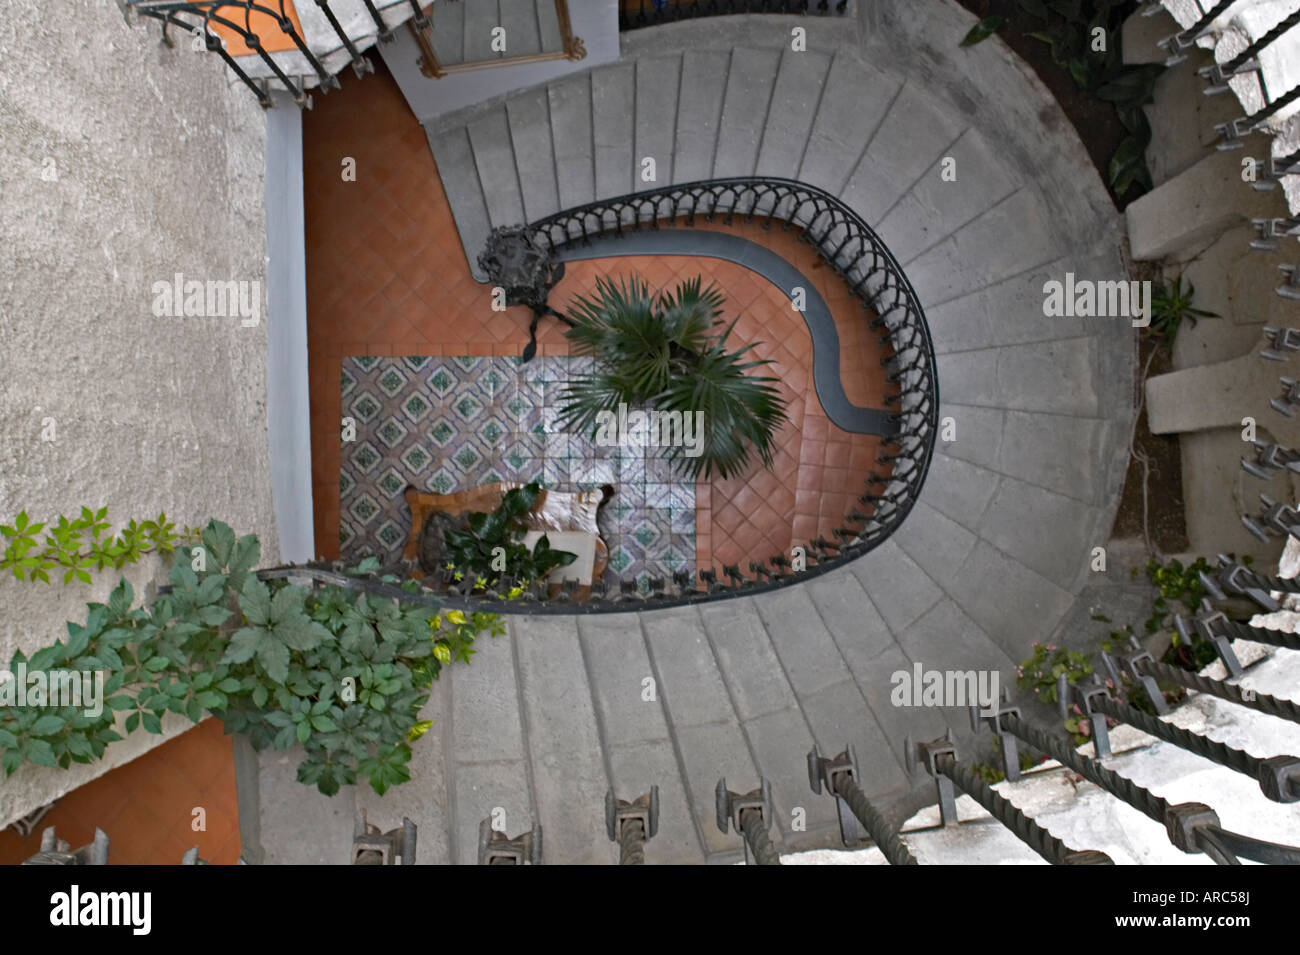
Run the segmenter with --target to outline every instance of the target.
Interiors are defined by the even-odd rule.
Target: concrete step
[[[756,164],[756,174],[789,177],[801,167],[810,132],[825,90],[831,59],[830,54],[807,51],[797,53],[787,49],[782,54],[774,84]]]
[[[595,200],[595,175],[592,127],[592,76],[584,74],[551,84],[547,89],[559,201],[561,208],[572,208]]]
[[[674,741],[691,815],[707,856],[734,854],[740,847],[733,834],[723,835],[717,827],[713,793],[719,778],[725,778],[731,790],[744,793],[757,787],[759,774],[698,610],[694,606],[639,614],[657,694],[662,701]]]
[[[465,6],[463,34],[464,40],[465,62],[472,62],[503,57],[503,53],[492,50],[493,29],[501,25],[499,3],[495,0],[469,1],[461,4]]]
[[[673,169],[676,182],[690,182],[711,178],[727,74],[731,59],[730,50],[685,50],[682,55],[680,86],[688,95],[680,96],[676,121]]]
[[[479,821],[491,817],[498,821],[510,837],[530,829],[537,818],[519,694],[519,677],[511,638],[478,639],[471,667],[455,667],[445,691],[452,697],[443,728],[444,763],[447,781],[450,858],[454,864],[476,864]],[[421,762],[433,755],[421,748]]]
[[[634,180],[633,146],[635,131],[636,66],[630,63],[621,63],[592,72],[592,120],[596,197],[613,198],[632,192]]]
[[[557,177],[558,164],[554,149],[549,97],[545,88],[525,92],[507,101],[506,110],[509,121],[510,139],[524,210],[520,224],[553,214],[561,209]]]
[[[465,25],[466,9],[476,4],[462,2],[437,2],[432,5],[431,12],[432,33],[435,52],[441,65],[451,65],[466,62],[465,37]]]
[[[633,161],[633,187],[637,192],[675,182],[673,166],[683,58],[679,55],[638,58],[635,67],[635,119]],[[647,178],[650,172],[648,161],[653,162],[653,178]]]
[[[536,815],[544,828],[544,849],[548,861],[566,864],[593,864],[610,862],[612,847],[603,829],[604,798],[609,785],[576,618],[555,616],[512,617],[509,624],[517,665],[518,692],[525,731]]]
[[[701,818],[692,812],[682,776],[681,763],[670,730],[663,697],[647,680],[656,680],[638,616],[632,615],[580,617],[578,624],[584,656],[590,677],[596,713],[612,787],[618,798],[630,801],[650,791],[651,786],[659,786],[661,809],[659,834],[647,845],[647,861],[654,863],[701,863],[706,860],[701,841]]]
[[[714,178],[754,175],[756,169],[759,150],[768,118],[773,89],[782,55],[779,50],[738,46],[732,52],[725,90],[712,174]]]

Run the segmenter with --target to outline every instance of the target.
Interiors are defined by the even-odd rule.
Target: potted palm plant
[[[647,283],[635,276],[618,282],[601,276],[594,296],[577,296],[567,316],[572,326],[566,333],[575,354],[593,357],[593,371],[568,383],[559,420],[566,428],[593,433],[604,416],[618,414],[621,408],[654,408],[656,412],[692,415],[702,423],[699,445],[691,454],[680,443],[667,449],[668,460],[694,478],[730,477],[743,473],[755,450],[768,468],[772,465],[775,434],[787,420],[786,405],[771,376],[750,373],[771,361],[747,357],[757,342],[730,351],[726,342],[736,323],[722,327],[723,294],[712,284],[705,289],[699,277],[680,283],[675,289],[653,293]]]

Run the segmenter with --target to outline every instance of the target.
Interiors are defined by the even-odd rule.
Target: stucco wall
[[[199,524],[212,515],[262,538],[264,563],[278,558],[271,498],[266,417],[266,277],[263,199],[265,116],[248,90],[228,85],[220,60],[183,42],[170,51],[160,46],[158,26],[128,26],[114,0],[8,0],[0,17],[0,469],[0,519],[9,524],[21,508],[36,518],[107,504],[110,518],[149,517],[164,509],[178,524]],[[29,652],[65,634],[64,621],[84,618],[86,600],[101,600],[116,581],[105,572],[94,586],[0,582],[0,665],[19,647]],[[178,273],[190,279],[258,283],[260,320],[247,328],[239,317],[156,317],[153,285]],[[109,750],[109,760],[63,772],[25,766],[10,780],[0,780],[0,826],[156,744],[160,738],[138,734]],[[139,583],[153,568],[131,575]]]

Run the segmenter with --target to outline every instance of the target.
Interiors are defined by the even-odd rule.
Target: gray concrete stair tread
[[[581,75],[550,85],[547,89],[551,122],[559,201],[561,208],[572,208],[595,200],[595,174],[592,132],[591,80],[590,75]]]
[[[509,119],[503,111],[493,111],[484,114],[469,125],[468,132],[490,220],[493,224],[519,224],[524,221],[525,213],[516,156],[511,136]]]
[[[782,55],[772,92],[756,166],[756,174],[790,177],[793,171],[800,169],[811,129],[824,91],[831,58],[829,54],[813,52],[793,52],[787,49]]]
[[[518,169],[517,177],[522,194],[524,217],[519,224],[553,214],[561,209],[556,176],[557,163],[553,148],[551,119],[549,113],[549,98],[545,89],[530,90],[506,102],[513,155]]]
[[[1029,189],[1021,189],[992,207],[912,260],[902,263],[922,302],[948,300],[985,287],[1001,280],[1029,272],[1061,256],[1059,229],[1053,225],[1044,202]],[[1037,314],[1042,315],[1041,302]]]
[[[635,65],[622,63],[600,69],[592,73],[592,122],[594,149],[596,193],[598,198],[614,198],[631,192],[634,180],[633,148],[635,115]]]
[[[674,181],[681,183],[709,179],[712,173],[727,74],[731,59],[731,50],[687,50],[682,53],[681,88],[690,94],[680,97],[675,132]]]
[[[481,282],[485,277],[477,265],[477,252],[483,249],[492,227],[477,170],[468,131],[461,127],[441,132],[428,131],[427,135],[467,257],[471,271]]]
[[[540,25],[541,16],[554,23],[555,17],[553,3],[546,3],[547,10],[541,10],[540,5],[545,0],[498,0],[500,13],[498,22],[506,29],[506,56],[511,57],[534,55],[556,47],[544,48]]]
[[[965,118],[945,110],[910,81],[899,91],[839,196],[872,224],[877,223],[918,180],[952,145],[966,128]]]
[[[756,49],[737,46],[733,51],[726,84],[712,175],[717,178],[754,175],[759,149],[768,117],[774,82],[782,54],[768,48]]]
[[[466,2],[461,5],[466,7],[464,18],[464,39],[465,61],[470,62],[499,58],[505,54],[492,50],[492,30],[502,24],[498,15],[498,4],[489,0],[489,2]]]
[[[633,159],[634,165],[634,191],[643,191],[674,182],[673,164],[676,124],[682,63],[680,55],[639,58],[636,63],[635,122]],[[648,180],[647,160],[653,161],[653,178]]]
[[[1007,163],[976,130],[966,129],[932,165],[879,223],[878,230],[887,240],[894,255],[901,261],[909,260],[1008,197],[1017,187],[1007,170]]]
[[[544,827],[545,852],[567,864],[592,864],[608,860],[609,842],[603,826],[603,806],[609,784],[575,618],[554,616],[522,617],[510,620],[526,732],[536,811]]]
[[[479,639],[472,666],[457,668],[451,673],[449,728],[444,724],[444,743],[449,779],[452,860],[460,865],[477,862],[478,826],[482,819],[496,816],[510,837],[531,828],[535,818],[525,750],[516,671],[510,638]],[[430,757],[427,752],[417,749],[422,760]]]
[[[431,11],[432,32],[435,52],[441,65],[449,65],[465,62],[465,10],[473,4],[437,2],[433,4]]]
[[[840,193],[903,85],[902,80],[879,72],[852,55],[838,50],[831,64],[820,103],[809,137],[797,178],[836,194]]]

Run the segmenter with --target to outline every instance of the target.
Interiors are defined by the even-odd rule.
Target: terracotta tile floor
[[[490,288],[472,279],[426,137],[389,75],[378,65],[378,73],[318,101],[304,116],[308,325],[316,540],[322,556],[337,557],[339,533],[340,377],[342,357],[361,355],[518,355],[526,343],[530,313],[525,307],[493,312]],[[788,400],[789,424],[780,434],[773,468],[768,471],[756,457],[746,475],[697,487],[698,564],[747,564],[832,532],[862,492],[880,448],[879,438],[843,432],[824,416],[812,386],[812,345],[806,326],[787,298],[759,275],[722,260],[687,257],[626,257],[573,263],[551,299],[560,310],[574,292],[592,289],[597,274],[640,274],[657,287],[699,274],[718,282],[727,297],[726,319],[739,316],[735,341],[761,340],[755,356],[773,360],[770,370]],[[756,241],[783,255],[812,281],[832,309],[841,338],[841,374],[851,402],[879,408],[887,391],[881,360],[885,353],[866,327],[868,318],[841,281],[793,231],[698,223],[696,227],[725,229]],[[539,330],[539,355],[569,354],[561,323],[546,319]],[[339,172],[346,158],[356,160],[356,182],[344,182]]]
[[[41,830],[53,824],[59,837],[75,849],[90,842],[96,827],[103,829],[110,839],[109,864],[132,865],[178,865],[186,851],[197,844],[200,857],[214,864],[235,865],[240,853],[232,739],[223,734],[221,721],[211,719],[61,798],[26,840],[11,828],[0,831],[0,864],[17,864],[39,850]],[[204,808],[206,831],[193,831],[193,808]]]

